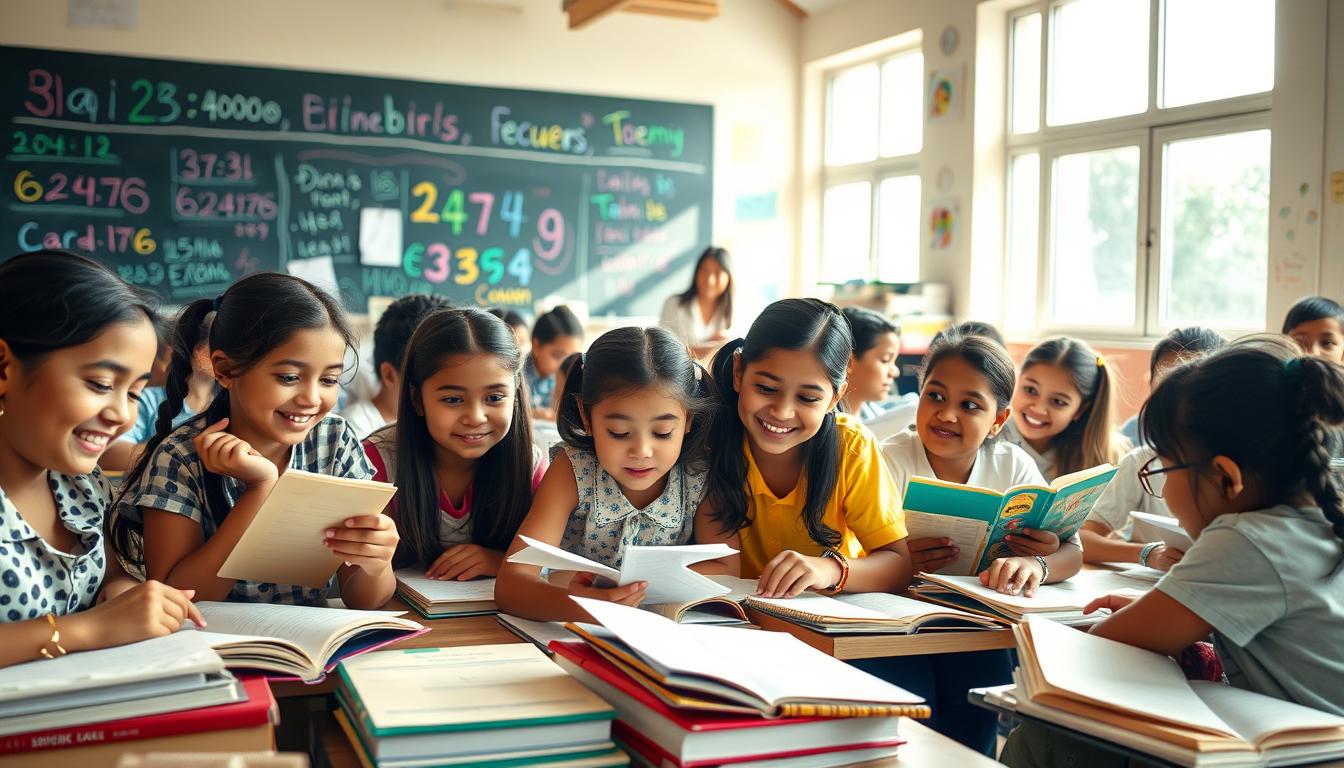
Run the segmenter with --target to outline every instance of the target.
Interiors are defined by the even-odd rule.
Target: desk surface
[[[913,720],[905,719],[900,724],[900,736],[908,741],[901,746],[898,757],[861,764],[865,766],[890,766],[942,768],[953,766],[960,768],[987,768],[1000,765],[997,762],[975,752]],[[317,726],[318,736],[331,768],[360,768],[361,764],[351,744],[331,713],[325,713]]]

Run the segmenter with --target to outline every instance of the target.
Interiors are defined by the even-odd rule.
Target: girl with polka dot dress
[[[205,625],[191,601],[193,593],[131,578],[108,552],[103,532],[110,501],[109,487],[96,462],[109,444],[133,425],[138,399],[147,381],[156,348],[155,317],[148,301],[96,261],[67,252],[42,251],[14,257],[0,266],[0,667],[77,651],[110,647],[172,633],[187,619]]]
[[[614,329],[600,337],[570,371],[558,403],[558,425],[563,441],[537,490],[529,512],[518,533],[618,569],[629,546],[681,545],[691,543],[695,513],[703,495],[706,436],[713,407],[712,385],[706,372],[692,360],[687,345],[663,327]],[[633,606],[641,603],[648,585],[642,582],[611,588],[594,587],[591,574],[578,574],[566,585],[548,583],[535,566],[505,562],[499,572],[495,598],[503,612],[538,620],[589,620],[568,595],[601,599]],[[510,554],[524,546],[515,538]]]

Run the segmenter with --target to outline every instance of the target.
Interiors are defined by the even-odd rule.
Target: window
[[[1266,302],[1268,251],[1269,107],[1273,76],[1274,0],[1049,0],[1018,9],[1009,20],[1008,160],[1004,300],[1006,329],[1025,334],[1075,330],[1114,336],[1159,335],[1178,325],[1203,324],[1231,331],[1263,329]]]
[[[912,50],[838,70],[827,75],[820,280],[829,283],[875,280],[896,283],[919,281],[921,200],[918,156],[923,144],[923,58],[919,50]]]

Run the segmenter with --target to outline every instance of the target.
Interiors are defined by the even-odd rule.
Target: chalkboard
[[[685,288],[694,257],[709,242],[711,223],[712,110],[711,106],[76,53],[0,46],[0,120],[6,125],[6,151],[0,169],[0,258],[43,247],[64,247],[92,254],[114,266],[127,281],[159,292],[174,304],[217,293],[238,278],[261,269],[288,271],[338,291],[351,310],[364,311],[367,298],[433,290],[462,303],[527,307],[548,295],[587,301],[593,314],[656,314],[665,295]]]

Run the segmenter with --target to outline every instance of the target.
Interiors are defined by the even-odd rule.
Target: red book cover
[[[253,727],[277,720],[277,705],[265,677],[258,676],[241,679],[247,700],[217,706],[90,724],[62,727],[0,737],[0,755],[156,738],[192,733]]]
[[[721,765],[730,766],[735,763],[774,759],[781,760],[796,757],[805,757],[820,753],[840,753],[877,748],[897,747],[905,743],[901,741],[859,744],[812,750],[797,750],[757,755],[745,755],[734,758],[684,762],[653,741],[618,719],[613,723],[612,736],[622,746],[637,753],[642,760],[658,768],[710,768]]]

